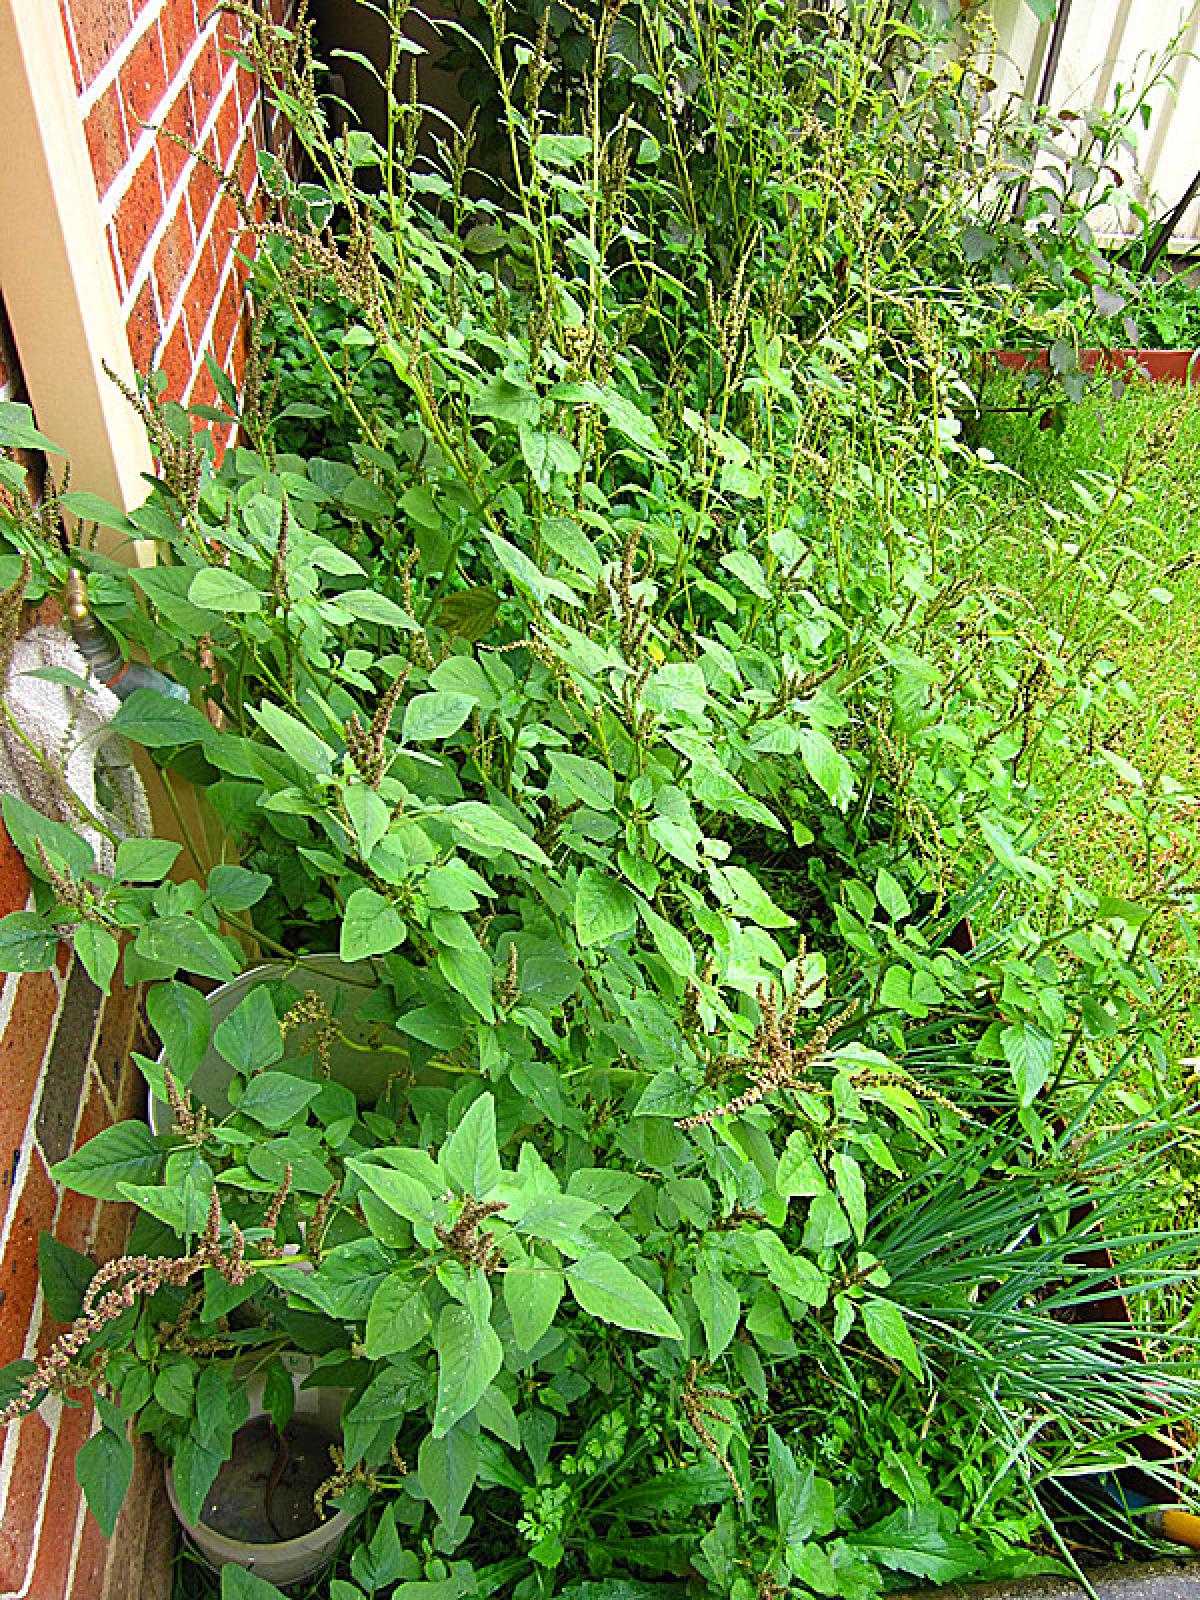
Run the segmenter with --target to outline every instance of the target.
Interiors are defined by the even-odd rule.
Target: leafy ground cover
[[[1196,867],[1200,748],[1197,725],[1200,503],[1200,405],[1192,391],[1137,384],[1120,395],[1099,384],[1080,406],[1061,409],[1048,429],[1042,407],[1028,415],[1001,413],[988,417],[979,437],[1015,474],[990,526],[984,563],[989,580],[1028,596],[1029,614],[1073,631],[1081,649],[1099,650],[1106,674],[1122,686],[1105,709],[1083,708],[1085,729],[1065,760],[1050,756],[1045,771],[1047,845],[1070,859],[1110,896],[1130,902],[1148,916],[1142,936],[1162,960],[1165,1012],[1171,1016],[1172,1071],[1190,1054],[1197,1020]],[[1075,541],[1073,523],[1063,532],[1057,520],[1082,506],[1087,507],[1088,539]],[[1022,397],[1016,388],[1000,397],[1015,404]]]

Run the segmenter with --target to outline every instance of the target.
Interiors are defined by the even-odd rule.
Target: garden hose
[[[1147,1512],[1145,1519],[1147,1528],[1157,1536],[1195,1550],[1200,1550],[1200,1516],[1177,1509],[1157,1509]]]

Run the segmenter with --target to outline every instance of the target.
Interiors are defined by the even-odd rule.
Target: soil
[[[330,1435],[310,1421],[293,1419],[280,1434],[268,1418],[258,1417],[244,1425],[235,1435],[232,1458],[222,1466],[205,1501],[203,1524],[227,1537],[249,1544],[272,1544],[302,1536],[320,1525],[312,1503],[315,1491],[333,1470],[329,1454]]]

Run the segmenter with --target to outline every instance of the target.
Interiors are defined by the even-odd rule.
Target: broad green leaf
[[[598,944],[607,944],[618,935],[629,931],[637,921],[637,901],[632,892],[623,884],[592,867],[585,867],[580,873],[575,896],[575,926],[580,945],[585,948]]]
[[[854,795],[854,772],[846,758],[835,748],[826,734],[816,728],[806,728],[799,731],[799,749],[806,769],[813,780],[835,806],[842,810],[847,808]]]
[[[552,489],[556,475],[572,476],[580,470],[581,458],[574,445],[557,433],[543,432],[524,425],[519,430],[521,451],[535,484],[545,494]]]
[[[390,824],[390,813],[388,807],[376,792],[366,784],[355,783],[348,786],[343,792],[343,800],[357,839],[364,862],[387,832]]]
[[[1048,1080],[1055,1056],[1055,1048],[1052,1039],[1035,1024],[1025,1021],[1019,1021],[1004,1029],[1001,1035],[1001,1046],[1012,1069],[1022,1106],[1031,1105]]]
[[[89,1507],[106,1540],[112,1537],[118,1514],[132,1480],[134,1454],[118,1412],[104,1400],[101,1406],[102,1426],[78,1450],[75,1457],[75,1472]]]
[[[283,1037],[268,988],[259,984],[250,991],[215,1029],[213,1040],[222,1057],[238,1071],[247,1076],[280,1059],[283,1053]]]
[[[182,849],[180,844],[168,840],[135,838],[122,840],[117,846],[114,875],[118,881],[132,883],[156,883],[165,878],[175,863]]]
[[[470,1311],[455,1302],[444,1307],[439,1318],[437,1331],[438,1377],[437,1394],[432,1431],[435,1438],[444,1438],[458,1421],[472,1411],[499,1371],[503,1360],[503,1350],[498,1336],[489,1324],[480,1325]]]
[[[47,970],[54,964],[59,942],[58,933],[35,912],[23,911],[12,913],[0,920],[0,971],[8,973],[30,972]]]
[[[470,716],[475,703],[472,697],[452,692],[434,691],[416,696],[406,705],[402,733],[404,743],[430,742],[447,738],[460,729]]]
[[[77,877],[95,870],[95,859],[91,845],[71,828],[48,818],[15,796],[4,795],[2,805],[4,823],[11,839],[21,852],[34,875],[44,878],[45,870],[40,863],[38,845],[42,846],[50,856],[66,864]]]
[[[896,1361],[920,1382],[924,1376],[919,1356],[902,1311],[893,1302],[874,1296],[864,1299],[859,1308],[864,1328],[873,1345],[885,1355]]]
[[[828,1187],[806,1136],[797,1128],[789,1136],[783,1152],[780,1157],[776,1177],[776,1192],[784,1197],[810,1197],[820,1194]]]
[[[320,1091],[321,1084],[298,1078],[289,1073],[269,1070],[254,1074],[236,1107],[240,1113],[251,1117],[265,1127],[274,1131],[284,1128],[294,1121]]]
[[[474,1100],[443,1146],[438,1164],[451,1185],[464,1194],[481,1200],[500,1182],[502,1177],[496,1131],[495,1102],[491,1093],[483,1093]]]
[[[232,1563],[227,1563],[221,1570],[221,1600],[287,1600],[286,1596],[272,1584],[254,1573]]]
[[[347,901],[342,923],[339,953],[343,961],[351,962],[391,951],[404,942],[407,936],[406,925],[393,905],[375,890],[365,887],[354,889]]]
[[[435,1188],[413,1173],[388,1166],[352,1159],[346,1165],[390,1210],[412,1222],[429,1222],[439,1214]]]
[[[38,1238],[38,1255],[39,1275],[46,1307],[53,1318],[62,1324],[70,1324],[80,1315],[86,1290],[97,1270],[97,1263],[43,1231]]]
[[[160,1178],[165,1156],[147,1125],[140,1121],[124,1121],[102,1130],[72,1155],[57,1163],[51,1170],[55,1181],[81,1194],[97,1199],[116,1200],[121,1197],[118,1185],[123,1182],[152,1183]]]
[[[204,610],[226,613],[254,613],[262,609],[262,596],[252,584],[226,569],[211,567],[199,570],[189,586],[188,597],[190,603]]]
[[[534,1252],[525,1251],[515,1240],[505,1246],[508,1263],[503,1280],[504,1298],[512,1323],[514,1337],[519,1348],[524,1351],[532,1350],[552,1325],[565,1289],[565,1279],[561,1269],[546,1263]]]
[[[110,725],[131,740],[150,748],[174,747],[210,740],[215,731],[203,713],[187,702],[149,688],[138,688],[122,703]]]
[[[74,930],[73,943],[76,954],[92,981],[102,992],[107,993],[119,959],[120,947],[116,937],[106,929],[94,923],[81,923]]]
[[[691,1294],[699,1314],[705,1337],[709,1360],[714,1362],[728,1348],[735,1334],[741,1314],[741,1304],[738,1292],[712,1263],[702,1263],[692,1279]]]
[[[372,1298],[366,1324],[365,1348],[368,1358],[373,1360],[408,1351],[418,1344],[432,1329],[432,1320],[426,1295],[411,1273],[397,1272],[384,1279]]]
[[[500,375],[493,375],[472,399],[471,408],[474,414],[517,425],[535,425],[540,415],[541,403],[536,392],[527,385],[516,383]]]
[[[566,1267],[566,1279],[574,1297],[583,1310],[596,1317],[619,1327],[663,1338],[680,1339],[682,1335],[676,1322],[659,1297],[628,1267],[607,1252],[596,1251]]]
[[[549,859],[535,841],[522,831],[496,808],[477,801],[462,801],[448,807],[440,814],[459,836],[466,847],[490,858],[495,852],[507,851],[545,866],[551,865]]]
[[[224,982],[231,982],[237,974],[238,967],[229,949],[219,937],[204,925],[193,918],[179,915],[158,918],[144,923],[138,931],[134,945],[135,951],[147,961],[174,971],[181,969]]]
[[[259,902],[273,883],[268,875],[252,871],[236,865],[222,865],[213,868],[209,875],[207,889],[210,898],[215,905],[224,910],[233,911],[245,910]]]
[[[406,632],[417,631],[418,625],[412,615],[394,601],[371,590],[361,588],[341,592],[332,597],[336,605],[356,619],[385,627],[394,627]]]
[[[271,703],[264,701],[257,707],[250,707],[251,715],[276,743],[298,764],[314,774],[326,776],[331,772],[334,760],[334,751],[304,723]]]
[[[210,1042],[210,1011],[201,994],[189,984],[173,981],[153,985],[147,992],[146,1007],[148,1020],[161,1040],[171,1072],[180,1086],[186,1086],[206,1053]]]
[[[879,1565],[940,1585],[952,1584],[975,1573],[980,1568],[981,1558],[977,1545],[954,1529],[955,1520],[948,1508],[927,1503],[911,1507],[904,1506],[867,1530],[849,1536],[848,1543]]]
[[[555,777],[567,791],[571,798],[595,810],[606,813],[612,809],[615,799],[615,786],[612,774],[609,769],[594,760],[564,752],[549,752],[548,759]]]

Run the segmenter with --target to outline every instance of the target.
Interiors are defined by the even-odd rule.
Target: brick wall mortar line
[[[38,1502],[37,1518],[32,1531],[31,1554],[20,1589],[6,1591],[0,1600],[25,1600],[29,1595],[44,1524],[47,1494],[54,1465],[63,1411],[62,1399],[54,1395],[43,1401],[39,1411],[48,1427],[49,1436]],[[0,1468],[0,1505],[6,1508],[17,1454],[18,1430],[13,1429],[9,1435]],[[30,1328],[24,1349],[26,1359],[31,1359],[36,1349],[36,1340],[41,1328],[43,1308],[43,1294],[39,1283],[30,1319]],[[42,1600],[42,1596],[32,1596],[29,1600]]]
[[[12,1229],[12,1224],[36,1145],[36,1117],[45,1081],[45,1071],[53,1036],[47,1042],[35,1091],[31,1099],[19,1154],[6,1207],[0,1221],[0,1260],[4,1255]],[[19,982],[19,975],[18,982],[6,985],[0,996],[0,1038],[8,1024]],[[58,1004],[61,1011],[62,992],[56,971],[51,974],[58,996]],[[54,1026],[57,1027],[57,1013]]]
[[[217,31],[221,12],[214,11],[204,29],[200,31],[147,124],[142,127],[125,163],[101,198],[102,219],[107,223],[113,219],[141,164],[155,147],[160,136],[160,124],[165,120],[181,91],[186,90],[193,71],[205,47]],[[197,143],[202,145],[203,137],[197,135]]]
[[[65,1587],[65,1596],[74,1598],[74,1583],[86,1520],[89,1514],[85,1498],[80,1490],[78,1497],[78,1504],[72,1543],[72,1547]],[[96,1432],[99,1425],[99,1416],[94,1414],[92,1433]]]
[[[170,194],[165,198],[161,215],[146,243],[143,253],[133,274],[121,306],[122,316],[127,319],[144,284],[152,273],[155,255],[159,246],[179,212],[197,164],[196,157],[190,157]],[[231,73],[214,103],[203,127],[197,134],[194,143],[202,150],[209,135],[215,128],[216,122],[235,81],[236,73]]]
[[[219,188],[198,234],[190,269],[187,277],[177,293],[175,301],[169,311],[164,315],[160,345],[165,348],[183,312],[184,302],[203,251],[213,234],[217,217],[224,195]],[[252,131],[256,111],[252,108],[238,129],[234,152],[241,152],[247,135]],[[257,174],[247,197],[248,202],[257,191]],[[219,302],[220,290],[214,303]]]
[[[107,90],[119,78],[121,70],[145,35],[156,22],[165,9],[166,0],[153,0],[132,25],[129,32],[90,84],[80,93],[78,101],[81,118],[85,118]]]
[[[207,321],[196,345],[197,352],[186,392],[191,393],[204,362],[204,354],[211,340],[216,318],[221,306],[225,288],[238,263],[235,253],[231,251],[219,281]],[[257,180],[252,184],[248,198],[252,199],[257,187]]]

